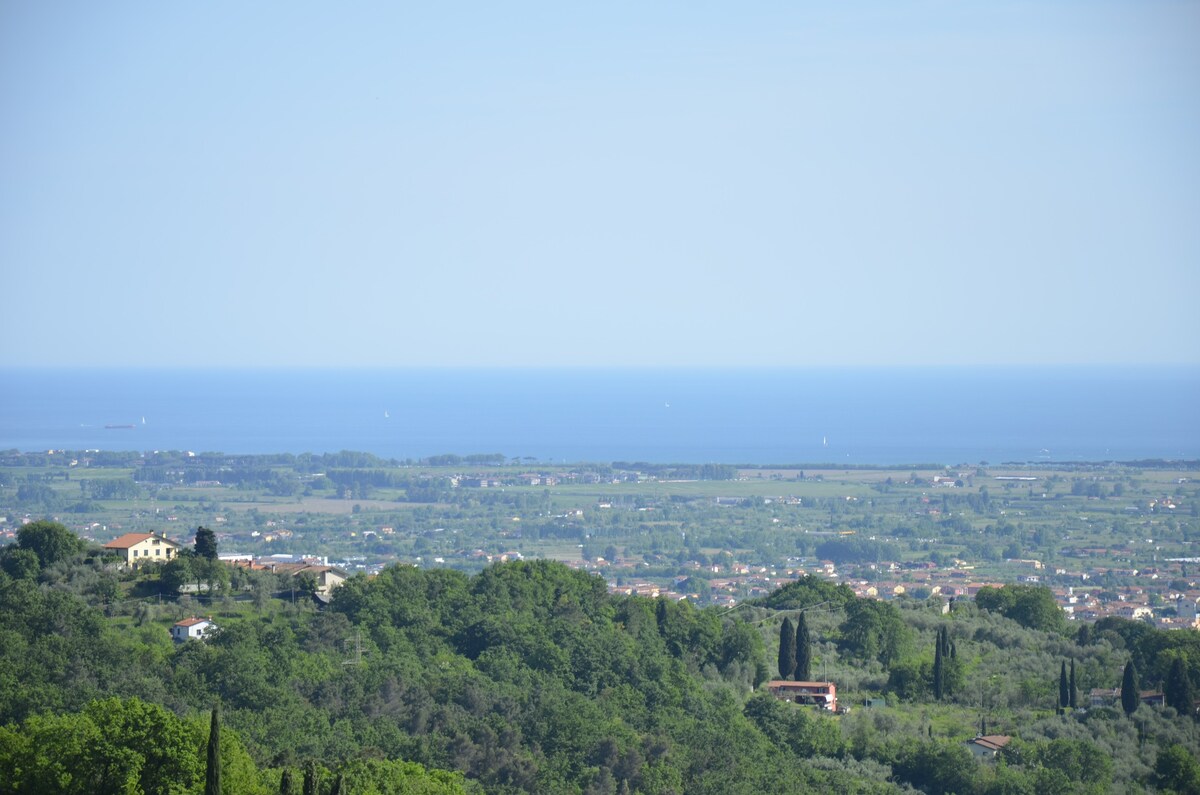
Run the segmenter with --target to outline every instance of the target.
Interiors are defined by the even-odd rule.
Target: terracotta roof
[[[155,537],[153,533],[128,533],[118,538],[105,544],[103,548],[110,549],[126,549],[131,547],[148,539]]]
[[[974,744],[989,750],[996,751],[1000,750],[1010,742],[1011,737],[1003,735],[988,735],[986,736],[979,736],[967,742],[970,744]]]
[[[186,619],[176,622],[174,626],[185,627],[189,627],[204,623],[211,623],[210,619],[193,617],[193,618]]]

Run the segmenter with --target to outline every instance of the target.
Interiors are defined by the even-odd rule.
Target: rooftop
[[[157,538],[161,541],[176,546],[180,545],[176,542],[168,539],[164,536],[157,536],[152,533],[128,533],[103,545],[105,549],[127,549],[149,539]]]

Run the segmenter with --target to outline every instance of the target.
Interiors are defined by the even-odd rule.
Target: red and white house
[[[831,682],[773,680],[767,683],[768,692],[776,698],[800,704],[817,706],[832,712],[836,712],[837,706],[836,685]]]
[[[196,639],[203,640],[211,632],[216,629],[216,625],[208,618],[201,618],[193,617],[175,623],[171,629],[172,638],[177,642],[183,642],[190,639]]]
[[[982,735],[964,742],[976,758],[992,759],[996,757],[1010,741],[1012,737],[1005,735]]]

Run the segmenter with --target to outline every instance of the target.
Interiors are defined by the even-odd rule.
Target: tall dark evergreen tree
[[[778,659],[778,666],[781,679],[791,679],[796,669],[796,638],[793,626],[789,618],[785,617],[782,623],[780,634],[780,643]]]
[[[303,784],[302,791],[303,795],[318,795],[318,785],[316,764],[311,759],[305,765],[304,769]]]
[[[290,768],[285,768],[281,776],[280,784],[279,795],[295,795],[294,790],[294,784],[292,772]]]
[[[1182,715],[1195,715],[1194,697],[1194,692],[1186,666],[1180,657],[1175,657],[1164,683],[1164,699],[1166,705],[1172,707]]]
[[[340,773],[335,779],[333,787],[330,792],[330,795],[345,795],[346,791],[343,777]]]
[[[1078,691],[1077,686],[1075,661],[1073,658],[1070,663],[1069,678],[1069,707],[1073,710],[1078,709]]]
[[[812,656],[811,649],[811,639],[804,613],[802,611],[798,618],[795,636],[795,665],[794,678],[799,681],[810,681]]]
[[[1069,687],[1066,662],[1062,661],[1060,671],[1059,694],[1059,708],[1064,709],[1068,707],[1070,702]]]
[[[1127,715],[1131,715],[1135,712],[1140,701],[1136,668],[1131,659],[1126,665],[1124,671],[1121,690],[1121,701],[1122,707]]]
[[[944,669],[943,645],[940,638],[941,634],[939,630],[939,639],[935,646],[935,656],[933,668],[933,687],[935,699],[942,700],[944,693],[945,672]]]
[[[196,555],[205,559],[214,561],[218,559],[218,548],[214,531],[200,525],[197,529],[195,536],[195,543],[194,547]]]
[[[204,795],[220,795],[221,791],[220,727],[219,705],[214,705],[211,715],[210,730],[207,749],[207,762]]]

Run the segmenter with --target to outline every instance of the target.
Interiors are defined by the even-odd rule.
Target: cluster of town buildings
[[[952,567],[938,567],[931,563],[882,563],[850,568],[843,572],[831,561],[799,562],[781,569],[736,563],[725,566],[690,564],[706,581],[708,602],[731,607],[744,600],[762,597],[803,576],[815,575],[849,586],[858,597],[888,600],[900,598],[940,598],[947,608],[952,601],[973,599],[982,587],[1002,588],[1004,581],[975,579],[973,565],[957,560]],[[1145,582],[1109,590],[1094,582],[1096,578],[1084,572],[1072,575],[1062,568],[1051,571],[1054,580],[1075,579],[1081,585],[1062,585],[1035,574],[1016,574],[1015,582],[1047,586],[1069,620],[1095,621],[1110,616],[1150,622],[1163,629],[1200,629],[1200,589],[1196,581],[1189,581],[1189,589],[1168,589],[1166,573],[1155,569],[1112,570],[1114,575]],[[636,568],[631,577],[609,583],[611,592],[652,597],[697,598],[696,589],[687,587],[688,575],[677,576],[670,585],[636,580]],[[622,566],[607,566],[605,561],[575,561],[568,564],[611,575]],[[1007,562],[1019,570],[1044,571],[1039,561],[1015,560]]]

